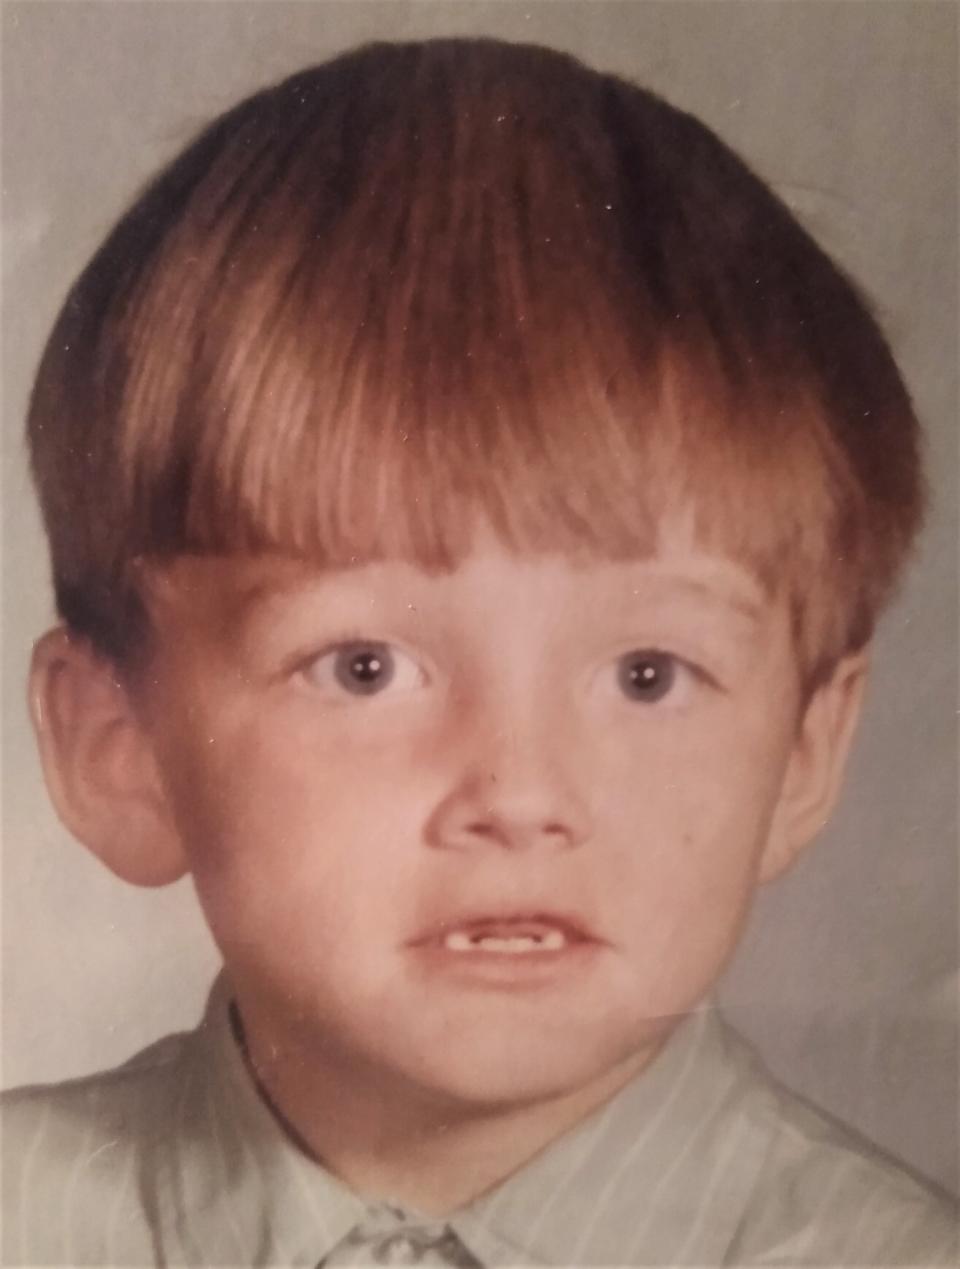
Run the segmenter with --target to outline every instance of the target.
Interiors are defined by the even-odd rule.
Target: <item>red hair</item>
[[[805,672],[813,675],[867,640],[921,518],[917,427],[906,390],[880,330],[857,291],[764,184],[702,124],[645,91],[550,50],[484,40],[367,46],[253,96],[217,120],[135,201],[74,285],[51,336],[35,384],[29,424],[34,470],[49,533],[58,606],[68,625],[118,661],[128,656],[146,632],[137,566],[187,553],[285,550],[338,566],[394,554],[446,569],[467,552],[474,511],[519,549],[585,550],[619,558],[654,550],[658,524],[674,509],[690,509],[700,539],[742,561],[792,602]]]

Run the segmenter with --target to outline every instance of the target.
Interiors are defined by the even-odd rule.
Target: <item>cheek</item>
[[[169,790],[197,888],[213,925],[242,916],[246,923],[278,926],[324,911],[349,912],[352,894],[374,897],[389,888],[403,864],[398,835],[409,836],[418,812],[411,787],[400,771],[402,747],[379,748],[365,745],[362,757],[332,729],[262,712],[258,717],[242,717],[234,727],[218,726],[212,742],[194,739],[178,750]]]
[[[619,745],[606,747],[598,770],[605,791],[597,804],[607,808],[604,835],[616,842],[621,858],[620,874],[634,876],[636,889],[649,896],[649,908],[667,921],[670,914],[738,903],[744,891],[751,888],[777,799],[785,763],[784,742],[768,728],[764,733],[722,725],[711,727],[689,726],[680,719],[656,729],[637,730]]]
[[[672,742],[661,734],[658,743],[637,746],[630,764],[608,764],[605,780],[607,815],[600,837],[611,843],[608,868],[604,872],[604,907],[611,910],[636,997],[651,1015],[669,1015],[689,1009],[711,987],[732,953],[756,888],[757,871],[775,801],[776,765],[761,761],[761,751],[751,746]]]

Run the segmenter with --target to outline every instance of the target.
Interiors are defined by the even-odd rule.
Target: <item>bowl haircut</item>
[[[216,120],[151,183],[109,235],[70,291],[42,358],[29,413],[33,466],[51,545],[58,611],[71,629],[121,665],[149,642],[142,569],[186,553],[289,552],[335,568],[394,556],[446,571],[466,555],[478,515],[515,549],[618,559],[650,555],[668,518],[685,515],[700,544],[738,560],[790,605],[802,672],[811,685],[867,640],[922,517],[917,423],[892,355],[864,300],[778,199],[707,127],[646,91],[550,50],[484,39],[368,45],[254,95]]]

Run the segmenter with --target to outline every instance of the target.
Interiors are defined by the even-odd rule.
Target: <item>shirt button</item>
[[[384,1239],[375,1245],[373,1250],[375,1261],[379,1264],[406,1265],[414,1265],[420,1262],[420,1250],[408,1236],[403,1234],[397,1234]]]

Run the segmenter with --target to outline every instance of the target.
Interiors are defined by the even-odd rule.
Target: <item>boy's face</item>
[[[158,645],[141,713],[185,856],[232,979],[255,1050],[296,1045],[347,1069],[471,1105],[556,1096],[640,1063],[711,984],[731,951],[759,876],[769,869],[797,758],[799,687],[785,612],[737,565],[689,547],[666,549],[647,562],[577,564],[563,557],[516,557],[487,539],[450,575],[428,575],[405,563],[387,562],[331,574],[279,557],[181,560],[159,579],[153,606]]]

